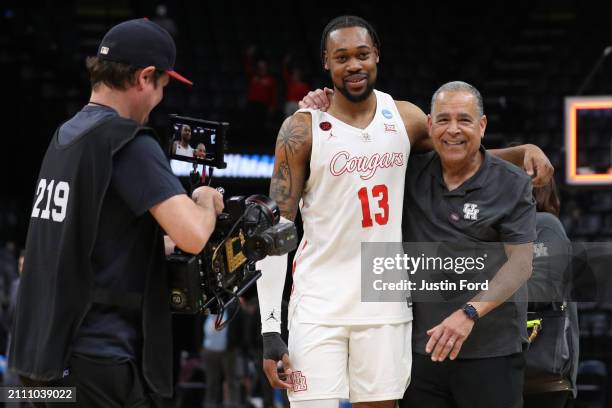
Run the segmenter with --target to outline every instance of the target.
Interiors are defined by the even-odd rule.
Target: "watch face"
[[[472,305],[467,304],[463,306],[463,310],[472,320],[476,320],[478,318],[478,314],[476,310]]]

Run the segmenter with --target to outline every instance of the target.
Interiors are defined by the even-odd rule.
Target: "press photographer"
[[[168,288],[162,228],[184,253],[200,254],[214,230],[217,218],[224,206],[221,193],[207,187],[197,188],[189,197],[172,171],[152,129],[144,126],[152,109],[162,100],[164,88],[171,77],[187,84],[192,83],[174,71],[175,47],[173,39],[164,29],[145,19],[125,21],[109,30],[99,46],[97,56],[86,59],[92,90],[89,103],[73,117],[58,127],[45,155],[37,182],[26,246],[27,258],[21,282],[9,356],[9,368],[20,375],[25,385],[76,387],[77,406],[90,407],[150,406],[153,402],[150,395],[167,396],[172,394],[172,345]]]

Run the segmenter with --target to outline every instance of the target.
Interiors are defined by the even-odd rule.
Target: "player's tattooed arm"
[[[285,120],[278,134],[275,151],[275,163],[270,188],[270,196],[278,204],[282,216],[293,221],[297,213],[299,202],[302,196],[312,145],[311,115],[307,113],[297,113]]]
[[[403,101],[395,101],[399,112],[407,131],[411,146],[411,151],[428,151],[434,148],[428,133],[428,128],[427,117],[423,111],[417,106],[409,102]]]

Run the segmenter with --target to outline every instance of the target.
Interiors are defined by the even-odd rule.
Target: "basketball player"
[[[184,123],[181,127],[181,133],[180,131],[181,141],[175,141],[173,145],[173,153],[177,155],[181,155],[190,157],[194,156],[194,149],[188,144],[191,139],[191,127]]]
[[[362,242],[401,242],[402,206],[406,165],[411,149],[429,149],[427,118],[419,108],[408,102],[396,101],[388,94],[375,90],[380,44],[377,34],[368,22],[358,17],[342,16],[331,21],[324,30],[321,43],[321,55],[324,67],[330,74],[336,92],[326,112],[302,109],[286,120],[279,131],[270,195],[279,205],[283,218],[294,220],[299,205],[304,227],[304,235],[296,253],[293,265],[294,284],[288,314],[289,350],[280,338],[281,304],[287,261],[286,257],[269,257],[259,264],[264,276],[258,281],[264,348],[264,370],[272,386],[286,389],[293,408],[337,408],[340,399],[348,398],[359,408],[391,408],[409,385],[411,364],[411,312],[406,303],[360,303],[360,254]],[[279,359],[283,365],[281,376],[276,372]],[[536,157],[538,163],[548,160]]]

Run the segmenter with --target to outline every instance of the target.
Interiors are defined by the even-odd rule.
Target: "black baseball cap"
[[[176,47],[173,39],[167,31],[157,24],[145,18],[126,21],[114,26],[106,33],[99,46],[97,55],[98,59],[123,63],[141,67],[153,66],[157,69],[165,72],[171,77],[189,85],[194,83],[173,70],[176,54]]]

